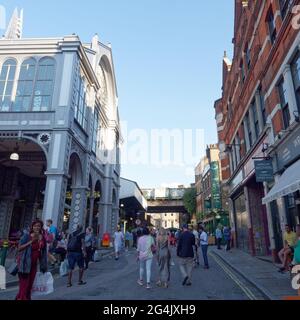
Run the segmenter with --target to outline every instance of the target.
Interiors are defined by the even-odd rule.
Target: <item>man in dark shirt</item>
[[[183,231],[180,236],[179,239],[177,249],[177,253],[179,265],[182,274],[184,278],[182,285],[185,285],[190,286],[191,284],[191,278],[192,274],[193,266],[194,253],[193,246],[195,246],[195,236],[188,229],[188,225],[184,224],[186,225],[183,225]]]
[[[76,262],[79,268],[79,280],[78,284],[83,285],[87,283],[82,280],[83,279],[84,267],[84,259],[86,256],[85,238],[85,234],[83,231],[83,227],[80,225],[78,225],[76,231],[75,231],[69,235],[67,245],[67,257],[69,266],[68,283],[68,287],[72,287],[72,274],[75,267]]]

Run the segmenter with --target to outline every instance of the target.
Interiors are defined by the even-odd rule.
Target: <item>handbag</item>
[[[18,263],[17,265],[16,261],[15,261],[8,267],[7,272],[13,276],[16,276],[18,273]]]
[[[37,272],[36,275],[32,289],[32,296],[40,296],[47,295],[53,292],[54,291],[53,284],[54,281],[53,280],[52,274],[49,272],[44,273],[40,272]]]

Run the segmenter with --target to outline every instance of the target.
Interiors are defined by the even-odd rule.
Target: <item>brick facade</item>
[[[262,205],[261,201],[268,186],[264,183],[256,183],[254,170],[253,157],[262,157],[267,155],[263,147],[273,145],[284,136],[286,127],[294,126],[298,111],[291,69],[291,63],[298,51],[300,43],[299,29],[293,27],[296,21],[295,6],[300,4],[300,0],[288,1],[275,0],[257,1],[246,1],[236,0],[233,44],[234,49],[232,62],[225,54],[223,61],[223,75],[222,98],[215,102],[215,109],[223,179],[228,182],[231,204],[231,224],[235,229],[238,240],[241,227],[236,215],[239,210],[235,201],[241,194],[245,194],[246,208],[246,222],[249,233],[247,241],[249,244],[247,250],[254,255],[261,255],[270,254],[275,245],[270,239],[273,235],[273,229],[270,208]],[[280,91],[280,84],[282,80],[284,90]],[[286,97],[287,103],[285,106],[282,97]]]

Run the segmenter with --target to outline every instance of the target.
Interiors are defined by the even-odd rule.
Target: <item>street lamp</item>
[[[15,152],[11,153],[10,158],[10,160],[17,161],[19,161],[19,156],[18,152],[19,148],[18,143],[16,143],[16,148],[15,146],[14,151]]]

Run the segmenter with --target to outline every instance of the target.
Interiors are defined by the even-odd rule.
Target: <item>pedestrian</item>
[[[53,221],[51,219],[47,219],[49,220],[46,220],[46,234],[45,234],[47,245],[48,256],[48,260],[50,261],[52,266],[55,266],[56,263],[58,263],[58,261],[54,255],[56,246],[57,244],[58,232],[57,228],[53,225]]]
[[[200,232],[200,243],[203,257],[204,263],[204,267],[205,269],[209,269],[208,259],[207,255],[208,247],[208,236],[203,226],[200,226],[199,230]]]
[[[65,259],[67,252],[67,238],[65,233],[63,232],[61,232],[58,239],[56,247],[54,251],[54,253],[60,256],[60,262],[63,262]]]
[[[85,269],[88,269],[89,262],[91,261],[93,256],[95,245],[95,238],[93,234],[93,230],[92,227],[88,227],[87,229],[86,227],[85,242],[86,253],[85,262]]]
[[[40,271],[44,273],[47,272],[47,249],[45,236],[45,232],[43,228],[43,222],[40,220],[36,220],[32,223],[29,234],[25,232],[19,242],[17,257],[18,272],[19,280],[19,291],[16,297],[16,300],[31,300],[31,294],[32,288],[35,278],[37,271],[37,266],[39,261],[40,267]]]
[[[231,238],[231,229],[232,228],[228,227],[225,226],[223,231],[225,243],[226,243],[226,251],[229,251],[230,250]]]
[[[78,284],[81,285],[85,285],[86,283],[87,282],[83,281],[84,267],[84,258],[86,257],[85,238],[85,233],[82,226],[78,224],[76,231],[75,231],[69,235],[68,239],[67,250],[67,257],[69,266],[68,281],[67,287],[71,287],[72,285],[72,275],[76,264],[78,265],[79,269],[79,279]]]
[[[166,288],[168,287],[170,279],[170,266],[171,256],[169,248],[169,243],[167,233],[165,229],[161,228],[159,231],[157,238],[157,257],[159,272],[159,279],[157,283],[157,285]]]
[[[127,230],[125,234],[125,250],[128,251],[130,247],[131,232],[130,234],[129,230]]]
[[[184,225],[183,226],[183,231],[180,236],[179,239],[177,247],[177,253],[179,265],[179,267],[184,279],[181,285],[185,285],[189,286],[192,284],[191,282],[193,266],[194,254],[193,246],[195,245],[195,236],[188,229],[188,225],[186,224]]]
[[[152,251],[154,246],[155,246],[153,238],[150,234],[149,228],[145,227],[144,227],[142,232],[142,236],[139,237],[137,245],[137,252],[138,254],[137,259],[139,262],[139,280],[137,281],[140,286],[143,286],[144,282],[143,281],[144,274],[146,268],[146,284],[147,282],[146,288],[149,289],[151,288],[150,284],[151,280],[151,269],[153,257],[153,253]]]
[[[197,230],[197,225],[195,225],[193,226],[193,230],[192,232],[195,237],[194,255],[194,261],[195,265],[199,266],[199,260],[198,249],[200,244],[199,239],[199,232]]]
[[[215,235],[216,235],[217,247],[217,249],[221,250],[222,248],[221,249],[222,236],[223,238],[222,233],[222,229],[221,231],[222,226],[219,224],[217,227]]]
[[[288,261],[291,256],[294,252],[294,247],[297,240],[297,238],[296,233],[292,231],[292,228],[288,225],[285,226],[284,241],[284,248],[279,251],[278,255],[282,263],[282,265],[280,269],[278,271],[282,272],[288,269]]]
[[[115,256],[115,260],[117,260],[119,259],[119,255],[123,245],[124,237],[120,227],[118,227],[117,230],[114,235],[114,240]]]

